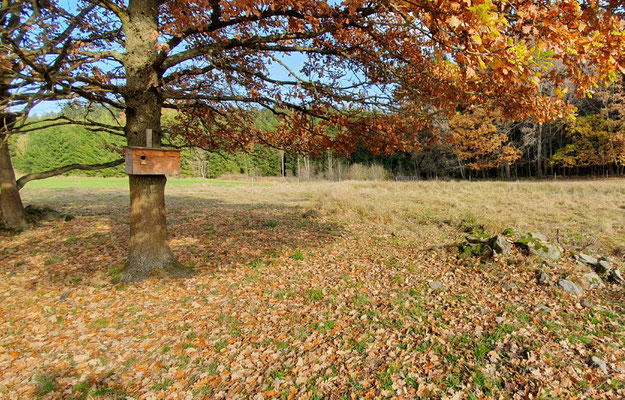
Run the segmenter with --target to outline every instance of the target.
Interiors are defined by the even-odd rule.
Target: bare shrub
[[[389,175],[382,165],[376,164],[369,166],[363,164],[355,163],[350,166],[347,174],[346,175],[347,179],[352,180],[371,181],[386,180]]]

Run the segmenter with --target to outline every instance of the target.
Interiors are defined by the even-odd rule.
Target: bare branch
[[[120,165],[126,161],[123,159],[120,159],[105,163],[89,165],[79,164],[73,164],[42,172],[28,174],[20,178],[16,181],[18,190],[22,189],[29,181],[44,179],[62,174],[74,170],[94,171],[114,167]]]

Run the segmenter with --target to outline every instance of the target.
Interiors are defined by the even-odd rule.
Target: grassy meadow
[[[569,257],[576,252],[609,256],[622,263],[625,259],[625,179],[549,182],[268,182],[258,183],[170,179],[166,190],[171,247],[180,262],[198,271],[194,277],[182,280],[150,280],[129,286],[110,283],[122,267],[126,251],[128,203],[127,179],[59,178],[29,183],[22,191],[25,204],[47,206],[76,217],[69,221],[42,222],[40,226],[18,235],[0,236],[0,262],[4,276],[0,285],[0,398],[197,398],[258,399],[569,398],[625,398],[625,309],[623,287],[607,283],[575,297],[551,285],[537,285],[535,270],[548,268],[549,275],[578,282],[585,271]],[[457,246],[469,232],[500,233],[509,227],[522,232],[540,232],[564,248],[564,259],[550,264],[516,250],[507,256],[461,258]],[[607,375],[588,364],[593,355],[607,363]]]
[[[56,177],[40,180],[30,181],[25,188],[32,189],[93,189],[128,188],[128,177],[110,177],[106,178],[94,177],[74,177],[64,176],[62,177]],[[174,178],[170,178],[167,183],[168,187],[177,186],[196,186],[200,185],[223,186],[241,185],[246,183],[239,181],[235,181],[212,179]]]

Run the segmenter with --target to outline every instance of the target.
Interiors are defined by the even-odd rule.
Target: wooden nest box
[[[126,147],[125,152],[125,159],[126,173],[130,175],[176,175],[180,173],[180,150],[173,149],[155,148],[151,147],[152,143],[151,130],[146,131],[147,136],[146,147]]]

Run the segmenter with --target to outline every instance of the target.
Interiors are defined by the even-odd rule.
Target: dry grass
[[[415,232],[438,241],[462,235],[465,231],[474,227],[493,233],[500,232],[509,227],[524,232],[540,232],[566,245],[580,247],[591,244],[597,251],[607,251],[614,255],[625,255],[625,180],[606,180],[601,181],[547,182],[484,182],[474,183],[470,182],[362,183],[341,183],[320,185],[310,189],[317,202],[317,207],[328,212],[341,213],[351,219],[367,220],[393,230]]]
[[[354,222],[365,222],[376,225],[385,232],[418,234],[421,238],[440,242],[459,240],[470,229],[479,228],[491,233],[500,232],[509,227],[522,232],[540,232],[573,249],[586,248],[616,256],[625,256],[625,179],[608,179],[591,181],[533,182],[468,182],[464,181],[380,182],[282,182],[252,186],[217,187],[213,186],[168,187],[168,207],[174,211],[204,209],[207,200],[256,207],[296,207],[315,210],[344,225]],[[123,190],[100,190],[94,206],[93,191],[76,189],[69,192],[56,190],[25,191],[25,201],[55,206],[71,213],[72,209],[97,206],[106,212],[107,205],[118,209],[120,204],[127,204],[127,192]]]

